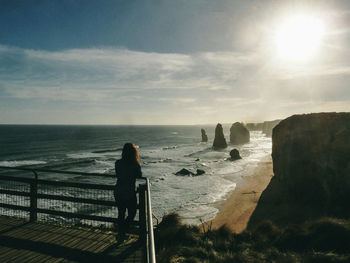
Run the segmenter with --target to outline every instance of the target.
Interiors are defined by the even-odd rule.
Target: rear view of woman
[[[125,238],[125,233],[128,229],[136,214],[136,210],[137,204],[135,186],[136,182],[136,178],[141,178],[142,174],[140,164],[138,151],[134,144],[130,143],[126,143],[123,148],[122,155],[122,159],[115,161],[115,168],[117,180],[116,187],[114,193],[115,198],[118,209],[118,231],[121,238]],[[126,211],[127,209],[127,218],[125,218]]]

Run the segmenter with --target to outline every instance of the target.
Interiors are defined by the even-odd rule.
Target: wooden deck
[[[143,262],[142,245],[137,240],[137,236],[132,236],[128,241],[118,245],[115,238],[116,233],[79,227],[64,227],[46,223],[34,223],[19,219],[2,216],[0,216],[0,262],[92,262],[112,262],[116,263],[127,262]]]

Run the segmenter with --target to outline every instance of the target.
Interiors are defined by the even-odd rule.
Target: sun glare
[[[279,27],[276,33],[275,39],[278,53],[282,58],[290,60],[305,60],[311,57],[315,52],[321,44],[324,33],[324,25],[322,21],[314,17],[300,16],[296,16],[292,18],[283,22]]]

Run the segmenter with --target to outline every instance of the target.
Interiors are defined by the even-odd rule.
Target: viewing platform
[[[18,219],[4,216],[0,216],[0,262],[63,262],[144,262],[143,251],[143,246],[138,240],[138,235],[131,235],[129,240],[122,243],[118,244],[116,240],[116,233],[111,231],[107,231],[83,227],[61,226],[48,223],[36,222],[30,222],[22,219]]]
[[[138,215],[129,237],[124,242],[117,242],[116,235],[113,225],[116,221],[116,208],[113,199],[113,185],[70,182],[69,181],[52,180],[48,174],[63,174],[93,176],[112,176],[72,172],[52,171],[41,169],[20,168],[0,167],[0,205],[1,211],[0,220],[0,262],[121,262],[155,262],[155,253],[153,235],[153,227],[149,180],[142,177],[143,183],[138,184]],[[105,223],[106,227],[96,227],[96,222]],[[38,178],[39,173],[45,179]],[[27,173],[34,173],[34,178]]]

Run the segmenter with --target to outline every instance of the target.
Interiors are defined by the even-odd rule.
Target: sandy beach
[[[265,189],[269,183],[273,175],[273,170],[272,161],[270,156],[265,156],[261,161],[251,175],[243,177],[241,182],[239,182],[236,188],[228,199],[221,204],[219,213],[217,215],[213,220],[206,223],[207,227],[211,225],[212,229],[216,229],[225,224],[231,230],[236,233],[240,233],[245,229],[252,214],[256,206],[261,194]]]

